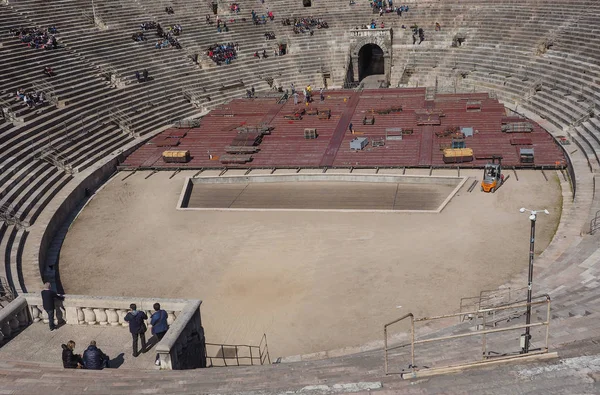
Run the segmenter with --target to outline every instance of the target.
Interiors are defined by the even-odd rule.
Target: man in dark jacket
[[[48,315],[49,325],[50,331],[57,329],[54,322],[55,316],[55,299],[64,300],[64,296],[56,293],[55,291],[51,290],[51,285],[48,281],[45,285],[45,289],[41,293],[42,300],[44,309]]]
[[[152,334],[158,338],[158,341],[162,340],[168,329],[168,321],[167,323],[168,314],[166,311],[161,309],[159,303],[154,303],[153,307],[155,311],[151,316]],[[157,353],[155,361],[155,364],[159,366],[160,362],[159,356]]]
[[[75,346],[75,342],[71,340],[65,344],[60,345],[63,349],[62,354],[63,367],[67,369],[74,369],[82,367],[83,363],[81,356],[73,353]]]
[[[137,310],[136,304],[130,304],[130,310],[125,317],[125,321],[129,322],[129,328],[132,335],[133,341],[133,356],[136,357],[139,355],[138,348],[138,336],[141,340],[142,346],[140,351],[145,352],[146,344],[145,333],[147,329],[145,322],[148,318],[145,312]]]
[[[109,357],[105,354],[96,346],[96,343],[93,339],[88,347],[84,352],[83,357],[83,365],[85,369],[98,370],[108,367]]]

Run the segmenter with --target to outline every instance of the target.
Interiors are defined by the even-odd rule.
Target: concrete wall
[[[371,183],[376,182],[393,183],[416,184],[456,185],[462,181],[465,177],[441,176],[398,175],[380,175],[358,174],[305,174],[261,175],[205,177],[188,178],[188,182],[196,184],[207,183],[239,183],[260,182],[264,183],[287,182],[367,182]],[[183,193],[187,191],[185,185]]]

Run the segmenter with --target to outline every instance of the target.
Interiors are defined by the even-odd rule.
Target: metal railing
[[[46,81],[35,81],[32,83],[33,89],[37,92],[43,92],[46,100],[53,105],[58,106],[60,100],[52,84]]]
[[[17,122],[18,120],[16,115],[12,109],[10,103],[3,99],[0,99],[0,117],[2,117],[6,119],[6,121],[11,122]]]
[[[517,358],[529,355],[548,353],[548,346],[550,311],[550,296],[542,295],[533,299],[543,299],[528,303],[518,302],[495,307],[445,315],[415,319],[414,315],[410,313],[384,325],[384,364],[385,374],[414,374],[420,370],[415,363],[415,345],[438,342],[454,339],[466,339],[476,336],[481,336],[481,358],[470,362],[454,365],[432,367],[431,370],[452,367],[482,365],[491,360]],[[526,328],[539,327],[546,326],[544,345],[537,350],[531,351],[527,354],[521,353],[500,353],[488,351],[487,342],[488,335],[497,334],[504,332],[522,330]],[[416,340],[415,323],[432,321],[460,316],[464,314],[471,314],[476,317],[481,317],[482,323],[468,329],[462,333],[444,336],[420,338]],[[547,305],[545,321],[526,324],[518,324],[502,328],[486,329],[486,316],[502,311],[512,310],[532,306]],[[388,345],[388,328],[409,319],[410,325],[409,341],[392,346]],[[390,351],[402,349],[410,346],[410,363],[407,370],[395,371],[390,371],[389,364]]]
[[[69,162],[69,158],[64,156],[55,148],[49,144],[41,149],[41,150],[34,155],[34,159],[42,160],[52,165],[68,174],[74,174],[76,171]]]
[[[251,345],[229,344],[224,344],[206,343],[206,357],[207,367],[215,367],[220,366],[224,367],[233,366],[249,366],[271,364],[266,335],[264,333],[258,346]]]
[[[140,137],[133,128],[133,122],[126,113],[122,110],[115,107],[109,110],[109,119],[117,125],[124,133],[128,134],[133,137]]]
[[[461,313],[472,310],[477,310],[513,303],[520,298],[521,292],[526,291],[527,287],[515,289],[509,288],[490,290],[482,290],[479,296],[471,297],[463,297],[460,301],[460,308],[459,310]],[[459,321],[462,322],[468,319],[472,319],[472,317],[465,313],[459,317]]]
[[[594,235],[596,231],[600,229],[600,210],[598,210],[595,214],[594,218],[590,221],[590,235]]]

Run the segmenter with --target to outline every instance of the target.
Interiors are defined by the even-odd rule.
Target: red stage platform
[[[212,111],[202,119],[200,127],[187,129],[169,129],[149,141],[129,156],[122,165],[127,168],[268,168],[301,167],[480,167],[485,165],[493,155],[502,156],[504,166],[549,168],[566,166],[564,155],[555,140],[534,122],[520,118],[508,117],[502,104],[482,93],[437,95],[435,100],[426,101],[424,88],[353,91],[328,91],[324,102],[315,101],[306,106],[302,103],[295,105],[291,99],[284,104],[277,104],[275,98],[237,99]],[[443,162],[443,149],[452,146],[453,138],[460,137],[461,128],[468,133],[472,127],[473,134],[464,138],[464,144],[473,151],[474,161],[449,165]],[[189,150],[192,158],[188,163],[164,163],[162,153],[167,150]],[[520,148],[534,148],[534,164],[520,163]],[[350,140],[365,137],[368,144],[361,150],[350,149]],[[316,129],[316,138],[305,138],[305,129]],[[327,117],[324,110],[330,110],[331,117]],[[352,122],[354,133],[348,128]],[[269,128],[268,134],[259,133]]]

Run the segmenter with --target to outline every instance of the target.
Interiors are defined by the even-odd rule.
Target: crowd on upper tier
[[[380,17],[385,13],[395,13],[399,16],[402,16],[402,13],[410,11],[408,5],[394,6],[394,0],[370,0],[370,5],[372,8],[374,13],[379,12]]]
[[[229,64],[231,63],[231,61],[237,58],[237,53],[238,49],[237,43],[227,43],[225,44],[215,44],[211,46],[207,49],[207,54],[217,65],[221,65],[222,63]]]
[[[292,22],[289,18],[282,19],[282,24],[285,26],[293,26],[293,30],[295,34],[298,34],[308,32],[312,35],[314,34],[314,29],[328,28],[329,27],[327,22],[320,18],[315,18],[311,17],[301,18],[294,18]]]
[[[10,29],[10,34],[17,37],[31,48],[56,49],[58,45],[56,38],[54,34],[58,33],[56,27],[52,26],[45,29],[39,27],[33,28],[22,28]]]

